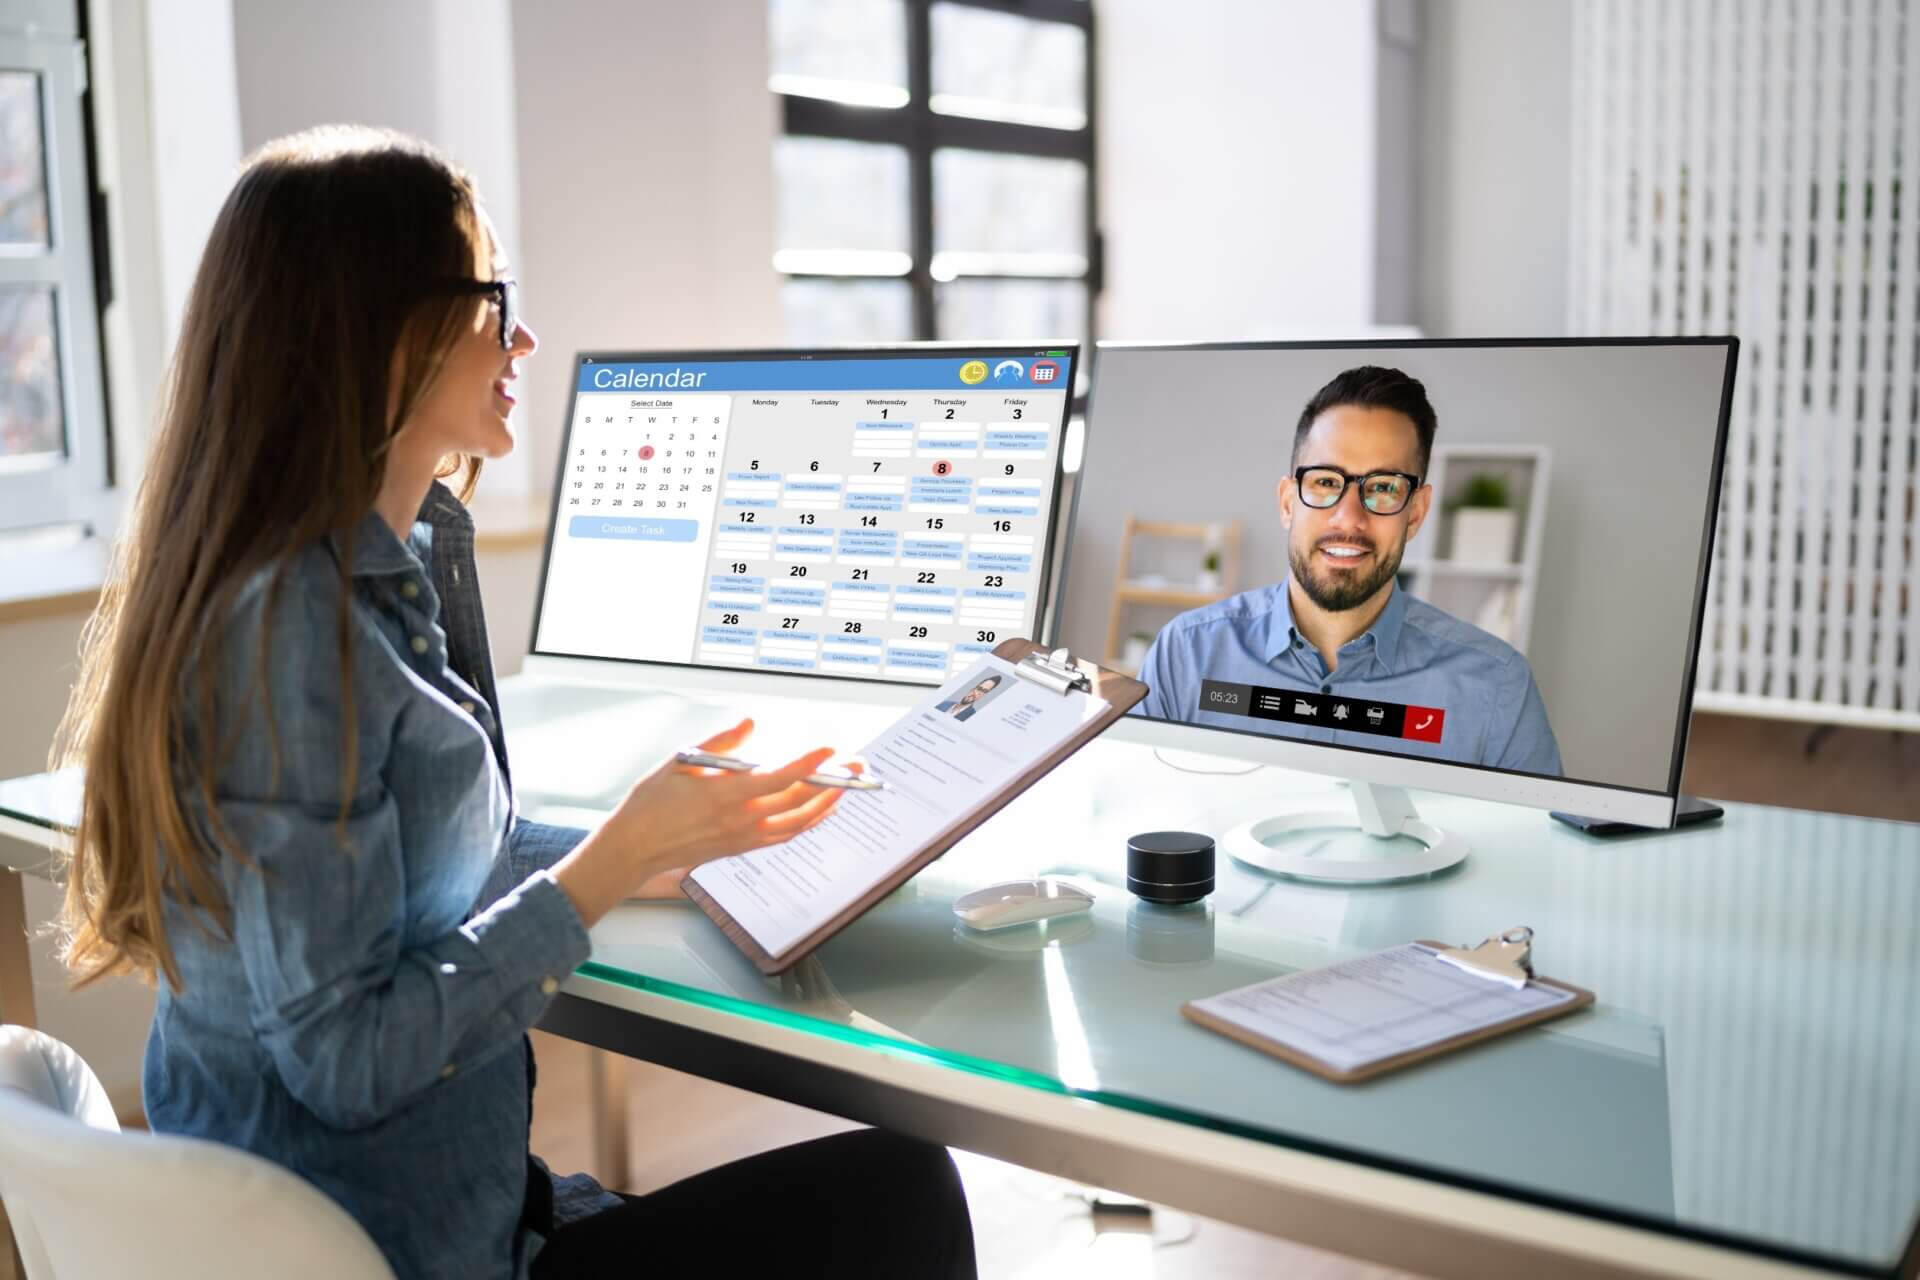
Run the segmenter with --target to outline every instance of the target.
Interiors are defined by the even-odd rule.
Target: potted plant
[[[1452,560],[1463,563],[1507,564],[1512,562],[1518,520],[1505,478],[1493,473],[1477,473],[1469,478],[1464,492],[1452,510]]]
[[[1220,586],[1221,554],[1217,548],[1206,550],[1197,584],[1200,591],[1218,591]]]
[[[1206,592],[1218,590],[1220,581],[1222,534],[1221,526],[1217,523],[1208,523],[1204,528],[1202,539],[1202,568],[1196,584],[1198,590]]]

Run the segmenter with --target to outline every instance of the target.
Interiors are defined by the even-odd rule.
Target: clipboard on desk
[[[1590,1007],[1596,1000],[1592,991],[1524,972],[1518,986],[1462,957],[1497,948],[1497,936],[1473,951],[1423,940],[1315,969],[1284,975],[1182,1005],[1181,1014],[1196,1024],[1335,1083],[1356,1083]]]
[[[888,792],[849,792],[826,822],[790,842],[705,864],[682,879],[681,889],[763,973],[772,976],[788,970],[907,881],[1124,715],[1149,691],[1139,681],[1030,641],[1004,641],[966,672],[933,691],[864,750],[871,775],[888,783]],[[942,762],[963,759],[971,769],[978,759],[996,771],[941,776]],[[902,848],[888,848],[888,831],[899,831]],[[1037,748],[1023,755],[1028,731]]]

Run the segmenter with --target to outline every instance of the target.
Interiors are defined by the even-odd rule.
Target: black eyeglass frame
[[[455,279],[441,282],[440,288],[447,292],[462,295],[486,296],[491,299],[500,317],[499,342],[502,350],[512,350],[513,335],[519,324],[517,303],[518,283],[515,277],[508,276],[493,280]]]
[[[1298,466],[1294,473],[1296,491],[1305,505],[1314,510],[1329,510],[1339,506],[1349,488],[1378,476],[1391,476],[1410,482],[1405,500],[1392,511],[1377,511],[1367,503],[1364,487],[1361,494],[1361,505],[1371,514],[1382,516],[1394,516],[1403,513],[1423,483],[1423,477],[1415,474],[1389,470],[1378,470],[1359,475],[1345,472],[1342,468],[1324,464]],[[1306,496],[1305,479],[1308,472],[1333,472],[1343,478],[1343,486],[1339,494],[1332,501],[1322,505],[1310,501]]]

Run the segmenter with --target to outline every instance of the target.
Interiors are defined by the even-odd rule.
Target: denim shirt
[[[585,834],[518,820],[513,810],[465,507],[436,483],[406,543],[375,513],[355,529],[349,609],[356,775],[343,818],[343,708],[339,621],[341,545],[327,538],[290,557],[276,593],[265,570],[248,584],[226,623],[216,686],[222,750],[212,788],[218,820],[245,860],[219,854],[216,868],[232,910],[233,939],[220,939],[169,898],[166,925],[185,986],[178,995],[162,984],[146,1049],[142,1093],[152,1127],[244,1147],[300,1174],[340,1203],[370,1234],[401,1277],[523,1276],[551,1226],[619,1202],[582,1175],[556,1180],[528,1153],[533,1058],[525,1034],[590,947],[581,919],[547,869]],[[183,791],[191,820],[210,831],[197,790]]]
[[[1337,669],[1329,670],[1321,655],[1293,624],[1287,580],[1178,615],[1152,641],[1140,671],[1150,691],[1131,714],[1167,720],[1560,777],[1563,764],[1544,704],[1526,658],[1507,643],[1395,588],[1372,626],[1339,649]],[[1204,680],[1439,708],[1444,714],[1439,742],[1387,737],[1339,727],[1260,719],[1211,710],[1203,699]]]

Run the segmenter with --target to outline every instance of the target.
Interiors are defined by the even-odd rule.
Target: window
[[[0,19],[0,530],[99,520],[111,473],[100,347],[99,300],[96,285],[85,120],[86,66],[78,0],[31,0],[23,17]]]
[[[1099,276],[1093,133],[1093,16],[1084,0],[769,0],[771,89],[780,96],[786,130],[775,151],[776,255],[787,339],[799,345],[920,339],[1015,340],[1088,337]]]

